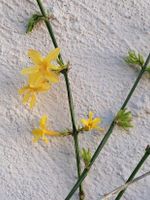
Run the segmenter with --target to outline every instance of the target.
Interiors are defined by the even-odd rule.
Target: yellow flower
[[[50,142],[49,141],[45,135],[50,136],[60,136],[62,135],[58,132],[50,130],[48,130],[46,125],[47,121],[47,119],[48,119],[46,115],[43,115],[41,119],[40,118],[39,127],[38,129],[34,129],[32,132],[32,133],[34,136],[33,142],[37,142],[41,139],[46,143]]]
[[[18,91],[20,95],[23,95],[23,104],[27,104],[25,103],[30,102],[30,108],[34,108],[32,107],[35,106],[36,100],[36,95],[40,92],[48,91],[50,88],[50,84],[46,82],[42,82],[41,84],[34,86],[28,85],[23,87]]]
[[[89,112],[89,118],[87,119],[81,119],[81,123],[83,124],[82,130],[87,131],[93,130],[94,129],[102,131],[104,129],[99,126],[99,125],[101,122],[102,121],[101,118],[93,118],[93,115],[95,115],[91,112]]]
[[[27,68],[23,69],[21,72],[22,74],[26,74],[29,75],[29,81],[30,85],[35,85],[42,81],[43,80],[47,80],[51,82],[51,83],[55,83],[59,81],[59,74],[57,70],[58,68],[58,66],[56,66],[51,62],[56,60],[59,54],[60,50],[59,48],[55,48],[55,49],[48,53],[49,54],[45,57],[42,57],[40,53],[41,52],[39,52],[35,50],[30,50],[28,51],[28,55],[31,59],[34,64],[34,66]]]

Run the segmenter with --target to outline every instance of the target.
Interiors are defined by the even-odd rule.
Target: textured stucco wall
[[[65,87],[63,77],[60,83],[54,86],[48,94],[39,96],[36,108],[32,112],[28,107],[21,104],[21,99],[17,93],[18,88],[22,86],[25,81],[24,77],[20,75],[20,70],[24,67],[29,65],[29,60],[27,57],[27,49],[32,48],[40,50],[45,54],[53,47],[44,24],[40,25],[32,34],[25,35],[25,25],[30,15],[38,9],[34,0],[0,0],[0,17],[1,21],[0,28],[1,33],[0,38],[1,43],[0,48],[0,164],[0,200],[63,200],[75,182],[75,173],[76,167],[74,155],[73,141],[71,137],[65,138],[52,138],[49,146],[42,143],[33,145],[31,131],[43,113],[49,115],[49,123],[52,128],[61,130],[70,126],[70,121]],[[71,61],[72,67],[70,73],[70,77],[78,120],[90,110],[96,112],[96,115],[103,117],[103,126],[107,127],[111,121],[113,114],[117,111],[129,89],[139,72],[124,63],[122,58],[127,52],[129,48],[138,50],[146,56],[149,52],[150,48],[150,4],[149,0],[124,0],[120,1],[116,0],[93,0],[60,0],[56,1],[52,0],[45,0],[44,2],[47,7],[52,10],[57,20],[53,21],[54,29],[63,54],[64,58]],[[143,154],[145,146],[150,142],[150,79],[145,76],[140,83],[129,104],[129,109],[133,112],[134,118],[134,128],[127,132],[121,130],[116,128],[109,141],[94,165],[84,183],[87,200],[98,200],[101,195],[115,188],[124,182]],[[130,200],[150,200],[150,178],[148,177],[130,188],[126,193],[123,199]],[[93,153],[103,135],[95,132],[80,136],[82,146],[91,148]],[[150,169],[150,158],[142,168],[138,175],[142,174]],[[77,195],[72,198],[77,200]]]

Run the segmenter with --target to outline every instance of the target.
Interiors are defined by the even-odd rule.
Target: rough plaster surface
[[[46,113],[49,117],[49,127],[60,130],[71,126],[69,116],[66,92],[63,76],[60,83],[54,86],[48,94],[39,96],[36,108],[32,112],[28,107],[21,104],[21,99],[17,93],[18,88],[22,86],[26,79],[20,75],[20,70],[24,67],[29,65],[29,60],[27,57],[27,49],[34,48],[39,50],[45,54],[53,47],[44,24],[39,25],[35,31],[27,36],[25,33],[25,27],[27,20],[32,13],[38,10],[35,1],[23,0],[1,0],[0,5],[1,12],[0,15],[1,22],[0,27],[1,32],[0,39],[1,43],[0,48],[0,65],[1,69],[0,78],[0,200],[63,200],[75,182],[76,177],[75,173],[76,167],[74,156],[74,152],[73,141],[71,137],[65,138],[52,138],[49,146],[42,143],[33,145],[31,141],[32,139],[31,130],[36,126],[41,115]],[[70,74],[70,79],[74,98],[77,117],[78,120],[90,110],[96,112],[96,116],[101,116],[103,119],[103,126],[107,128],[110,123],[114,113],[116,112],[121,104],[138,74],[138,71],[126,65],[123,61],[123,56],[127,53],[128,49],[136,49],[147,56],[150,49],[150,36],[149,32],[150,28],[150,4],[149,0],[124,0],[120,1],[116,0],[97,0],[93,1],[89,0],[61,0],[57,1],[51,0],[45,0],[44,3],[54,14],[57,19],[53,21],[53,26],[64,57],[67,60],[71,61],[72,67]],[[134,128],[127,132],[121,130],[116,128],[109,141],[94,165],[84,183],[87,200],[98,200],[100,196],[123,183],[127,178],[143,154],[145,146],[150,142],[150,80],[146,75],[141,81],[129,104],[129,109],[133,112],[134,118]],[[130,187],[122,199],[127,200],[150,200],[150,178],[148,177],[131,187]],[[89,147],[93,152],[104,135],[95,132],[80,136],[81,146]],[[150,169],[150,159],[148,159],[140,171],[138,175],[142,174]],[[76,195],[71,199],[78,199]]]

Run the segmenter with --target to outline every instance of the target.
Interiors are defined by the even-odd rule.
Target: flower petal
[[[96,130],[103,132],[104,132],[105,129],[101,127],[96,127]]]
[[[59,73],[61,72],[63,68],[61,66],[53,65],[49,64],[48,66],[48,70],[49,69],[53,71]]]
[[[90,111],[89,114],[89,119],[92,120],[94,114],[92,114],[94,113]]]
[[[88,121],[85,119],[81,119],[81,123],[85,126],[89,125],[88,124]]]
[[[43,80],[43,75],[42,77],[41,73],[37,73],[39,72],[36,73],[31,75],[30,73],[29,78],[29,82],[30,86],[37,87],[39,87],[40,84]]]
[[[24,95],[23,100],[23,104],[26,104],[28,102],[31,95],[32,94],[28,93]]]
[[[39,140],[42,136],[43,135],[43,131],[39,129],[35,129],[31,131],[33,132],[32,133],[34,136],[33,141],[34,143],[39,141]]]
[[[43,115],[41,119],[40,120],[40,127],[41,129],[45,129],[48,118],[47,115]]]
[[[49,143],[49,139],[48,141],[47,136],[46,138],[44,134],[42,137],[42,140],[47,144]]]
[[[58,73],[50,71],[45,75],[48,80],[53,83],[57,83],[59,81],[59,77]]]
[[[36,96],[33,94],[31,97],[30,103],[30,107],[31,109],[35,106],[36,102]]]
[[[46,135],[53,136],[61,136],[60,132],[50,130],[46,130],[45,133]]]
[[[48,83],[43,83],[39,89],[39,91],[42,91],[40,92],[44,91],[48,91],[51,87],[50,83],[46,82]]]
[[[29,86],[25,86],[21,88],[18,90],[18,92],[20,95],[25,93],[29,88]]]
[[[33,63],[38,64],[40,64],[42,60],[42,57],[39,51],[34,50],[30,49],[28,52],[28,56],[30,57],[33,62]]]
[[[21,74],[25,75],[26,74],[33,74],[37,72],[38,72],[39,68],[38,70],[38,67],[31,67],[27,68],[24,68],[21,72]]]
[[[100,123],[101,121],[101,119],[99,118],[94,118],[92,121],[93,125],[96,125]]]
[[[33,128],[32,133],[34,136],[38,136],[38,135],[42,136],[43,132],[41,129],[34,129]]]
[[[33,143],[37,143],[39,141],[40,137],[41,136],[36,136],[32,139]]]
[[[56,60],[60,52],[60,48],[55,48],[55,49],[49,52],[49,53],[45,58],[46,62],[49,63],[54,60]]]

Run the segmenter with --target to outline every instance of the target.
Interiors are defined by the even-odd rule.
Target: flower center
[[[42,62],[42,64],[40,66],[39,71],[43,74],[47,72],[47,63],[46,62]]]

